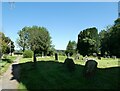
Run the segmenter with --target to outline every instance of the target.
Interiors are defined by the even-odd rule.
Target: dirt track
[[[18,80],[17,82],[14,78],[13,80],[12,70],[12,66],[16,64],[19,64],[19,60],[21,57],[22,56],[18,56],[14,62],[14,63],[11,64],[6,72],[1,76],[0,77],[0,91],[3,89],[17,89],[18,87]],[[19,77],[19,69],[18,66],[15,70],[16,73],[14,74],[17,74]]]

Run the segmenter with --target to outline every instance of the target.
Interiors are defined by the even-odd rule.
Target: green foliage
[[[115,19],[115,24],[112,26],[107,28],[106,31],[102,31],[99,33],[103,35],[103,37],[101,39],[101,52],[103,56],[105,54],[105,52],[109,55],[111,56],[114,55],[118,57],[120,57],[120,46],[119,48],[120,42],[120,19],[119,17],[116,21]]]
[[[33,54],[34,53],[30,50],[25,50],[23,53],[23,58],[32,58]]]
[[[25,49],[27,49],[29,47],[28,44],[28,38],[29,32],[28,32],[30,28],[31,27],[24,27],[23,29],[18,32],[19,37],[16,42],[17,42],[18,46],[23,49],[22,50],[24,53]]]
[[[120,24],[120,18],[119,18],[114,21],[115,25],[115,26]]]
[[[20,31],[18,33],[19,35],[18,44],[21,48],[22,46],[23,51],[26,49],[31,49],[33,51],[34,55],[37,53],[42,53],[43,51],[46,56],[50,48],[51,44],[51,38],[49,33],[47,29],[43,27],[33,26],[31,27],[25,27]]]
[[[29,32],[29,37],[28,35],[29,39],[28,38],[29,42],[28,42],[30,46],[31,50],[35,51],[40,50],[45,52],[46,54],[50,46],[51,42],[50,38],[51,40],[51,38],[49,33],[46,28],[42,27],[34,26],[32,27],[31,28]]]
[[[0,32],[0,42],[1,48],[0,52],[1,50],[3,54],[4,54],[8,53],[7,54],[11,52],[9,51],[13,52],[14,50],[14,46],[15,48],[14,43],[9,37],[6,37],[4,33]]]
[[[76,42],[75,41],[71,41],[71,39],[68,43],[67,47],[66,48],[66,52],[65,50],[66,55],[69,53],[71,57],[76,51]]]
[[[7,55],[5,53],[3,56],[4,59],[7,59]]]
[[[91,55],[93,53],[97,53],[99,50],[100,43],[99,42],[98,30],[94,27],[93,28],[89,28],[84,30],[79,33],[78,38],[77,49],[80,54],[84,56],[87,55]]]
[[[50,45],[49,49],[48,50],[48,54],[47,52],[48,56],[49,56],[53,55],[55,52],[55,45]]]

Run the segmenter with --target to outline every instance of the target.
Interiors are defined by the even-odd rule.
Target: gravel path
[[[12,63],[6,72],[1,76],[0,77],[0,91],[3,89],[17,89],[18,87],[18,83],[14,78],[13,80],[12,70],[12,66],[16,64],[19,64],[19,60],[21,57],[22,56],[18,56],[14,62],[15,63]],[[17,69],[15,69],[16,74],[19,75],[19,69],[17,66]]]

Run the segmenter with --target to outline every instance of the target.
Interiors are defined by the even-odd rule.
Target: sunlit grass
[[[0,75],[2,75],[5,71],[6,73],[6,71],[11,63],[14,62],[15,58],[16,60],[16,56],[10,56],[8,54],[6,59],[1,59],[0,62]]]
[[[117,59],[109,58],[104,58],[102,57],[100,61],[98,58],[92,57],[87,57],[90,59],[95,59],[98,63],[98,68],[104,68],[113,67],[120,66],[120,59],[116,58]],[[56,61],[54,56],[50,57],[37,57],[37,61]],[[77,60],[74,60],[74,58],[75,57],[71,57],[74,61],[75,63],[76,64],[85,65],[86,60],[85,62],[85,60],[81,60],[83,59],[81,58]],[[33,62],[33,58],[22,58],[20,61],[20,63],[31,62]],[[67,57],[65,56],[59,56],[58,58],[58,62],[62,62],[63,63]]]
[[[63,66],[64,60],[68,57],[64,56],[59,56],[58,61],[56,61],[54,57],[46,57],[40,58],[42,57],[37,57],[37,67],[38,68],[34,69],[33,60],[33,58],[23,58],[20,60],[21,66],[21,73],[19,89],[25,89],[29,91],[32,89],[114,89],[117,87],[119,72],[118,74],[120,68],[118,67],[120,67],[118,62],[120,62],[120,60],[118,59],[107,58],[103,58],[100,60],[96,59],[98,58],[94,58],[98,63],[98,70],[96,75],[93,79],[89,79],[89,80],[84,78],[82,74],[85,63],[85,61],[81,58],[78,60],[74,60],[74,61],[76,65],[76,69],[74,72],[70,72]],[[74,59],[74,57],[71,58]],[[94,57],[89,57],[92,58]],[[116,67],[118,68],[115,68]]]

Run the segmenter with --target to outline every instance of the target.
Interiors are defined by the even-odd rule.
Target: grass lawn
[[[0,59],[0,75],[2,75],[5,71],[6,73],[6,71],[11,63],[16,59],[16,56],[7,56],[7,58],[5,59]]]
[[[36,67],[34,67],[34,63],[32,62],[32,58],[21,58],[19,66],[21,67],[20,72],[20,79],[16,79],[19,81],[20,85],[19,84],[19,89],[25,89],[29,91],[30,91],[33,89],[114,89],[118,88],[119,78],[119,72],[120,68],[119,63],[120,65],[120,61],[119,59],[103,58],[100,60],[96,59],[98,63],[98,66],[96,74],[93,78],[87,79],[83,76],[83,70],[85,62],[84,60],[74,60],[75,64],[76,70],[72,72],[69,72],[67,68],[65,67],[63,63],[66,57],[62,56],[60,56],[58,62],[54,60],[54,57],[41,58],[37,58],[37,63]]]

